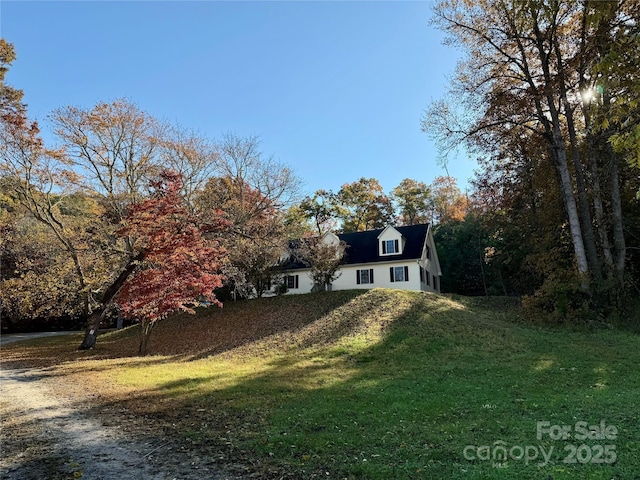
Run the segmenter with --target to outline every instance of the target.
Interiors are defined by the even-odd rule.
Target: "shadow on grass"
[[[260,370],[228,381],[219,373],[181,381],[162,382],[146,392],[149,399],[168,402],[154,414],[170,423],[175,411],[188,412],[189,424],[178,427],[209,447],[231,450],[259,462],[257,468],[305,479],[328,474],[330,478],[520,478],[524,479],[627,478],[640,467],[638,438],[634,435],[635,419],[626,412],[635,411],[640,382],[634,368],[640,358],[639,339],[612,332],[579,333],[564,331],[541,331],[507,323],[509,308],[497,314],[490,310],[466,309],[414,297],[408,306],[399,301],[385,307],[396,312],[381,331],[372,333],[369,322],[384,312],[361,305],[348,306],[355,317],[318,325],[320,344],[308,342],[304,335],[299,348],[265,360]],[[563,455],[544,466],[515,461],[498,469],[491,462],[469,461],[462,454],[467,445],[491,445],[499,440],[509,445],[537,444],[536,425],[539,420],[569,426],[580,420],[595,424],[604,418],[619,429],[618,462],[613,465],[579,465],[579,471],[562,463]],[[565,444],[544,440],[546,446],[554,446],[561,455]],[[366,304],[370,299],[357,299]]]
[[[96,349],[87,351],[77,351],[82,335],[36,340],[2,347],[2,364],[4,368],[40,368],[54,376],[60,365],[68,365],[64,374],[83,371],[92,371],[96,372],[113,368],[113,361],[120,359],[129,366],[143,366],[153,364],[162,364],[184,360],[196,360],[241,348],[250,348],[264,339],[271,338],[270,348],[288,348],[290,338],[294,337],[299,330],[363,294],[363,290],[356,291],[329,292],[268,298],[226,303],[223,308],[200,309],[197,315],[177,314],[158,323],[151,336],[149,347],[150,356],[138,357],[139,329],[137,325],[118,331],[99,335]],[[78,367],[70,366],[79,361]]]
[[[139,360],[123,367],[145,366],[143,374],[158,380],[128,396],[101,404],[96,411],[133,412],[156,424],[159,434],[188,439],[193,448],[213,449],[222,457],[250,464],[264,478],[410,478],[521,479],[629,478],[640,469],[640,454],[635,415],[640,389],[637,365],[640,360],[640,340],[620,332],[582,333],[533,329],[511,322],[514,310],[485,308],[480,301],[458,303],[438,296],[376,290],[344,297],[332,307],[319,308],[312,320],[282,324],[274,318],[270,329],[251,331],[255,338],[247,341],[244,330],[231,341],[201,351],[198,355],[179,355]],[[595,424],[604,418],[620,430],[616,465],[579,465],[579,471],[562,464],[561,456],[545,467],[514,461],[497,469],[491,462],[469,461],[462,454],[466,445],[491,445],[499,440],[509,445],[537,444],[536,423],[541,420],[568,426],[580,420]],[[265,302],[264,312],[303,311],[292,299],[282,304]],[[255,310],[234,323],[239,331],[255,321]],[[565,445],[544,440],[561,451]],[[218,357],[193,361],[217,353]],[[310,297],[320,307],[320,297]]]
[[[237,349],[241,350],[246,355],[254,355],[270,351],[283,351],[289,349],[305,330],[322,318],[342,309],[367,292],[363,290],[350,290],[352,291],[324,292],[266,298],[240,302],[228,302],[225,307],[214,315],[210,325],[192,324],[195,328],[186,333],[185,337],[193,339],[199,336],[202,340],[194,346],[193,341],[187,346],[187,351],[198,353],[186,356],[190,360],[197,360]]]

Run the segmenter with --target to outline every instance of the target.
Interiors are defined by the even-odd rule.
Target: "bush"
[[[598,320],[599,314],[593,303],[593,297],[583,290],[577,279],[564,276],[553,276],[547,278],[542,285],[534,294],[523,297],[523,305],[525,309],[525,313],[533,323],[550,324],[589,324]]]

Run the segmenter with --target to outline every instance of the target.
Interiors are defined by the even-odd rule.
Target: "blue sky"
[[[24,90],[30,114],[47,130],[46,117],[53,109],[69,105],[92,107],[96,102],[125,97],[153,115],[195,130],[213,140],[230,131],[240,136],[259,135],[263,152],[292,167],[304,182],[306,194],[320,188],[338,190],[342,184],[364,177],[376,177],[387,193],[406,177],[429,183],[444,171],[437,161],[435,147],[420,129],[420,119],[429,102],[442,96],[455,67],[458,52],[441,44],[442,34],[428,25],[432,2],[307,2],[303,1],[217,2],[40,2],[3,0],[0,4],[0,26],[2,37],[14,44],[18,57],[7,76],[7,82]],[[463,189],[476,164],[462,156],[450,160],[448,169]]]

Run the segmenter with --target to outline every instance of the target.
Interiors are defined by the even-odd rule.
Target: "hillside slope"
[[[640,438],[637,433],[640,392],[640,336],[617,330],[573,331],[561,328],[538,329],[515,321],[519,307],[506,299],[455,299],[433,294],[382,289],[289,296],[232,303],[191,316],[179,315],[160,323],[151,340],[151,357],[135,357],[137,338],[135,328],[103,335],[95,352],[75,352],[75,341],[51,340],[33,343],[31,348],[3,350],[3,361],[48,363],[51,374],[75,378],[76,383],[96,389],[108,412],[115,405],[164,434],[185,439],[193,449],[228,466],[229,462],[248,465],[257,478],[408,479],[635,479],[640,469]],[[537,432],[539,423],[575,429],[578,423],[615,426],[617,434],[606,438],[560,439]],[[506,448],[507,458],[501,458],[498,446]]]
[[[177,314],[159,323],[154,330],[149,351],[155,355],[196,355],[200,357],[227,352],[242,347],[242,353],[270,350],[286,351],[295,348],[316,346],[339,342],[342,337],[364,336],[369,342],[378,339],[391,327],[396,327],[416,315],[435,320],[428,328],[437,330],[446,329],[449,321],[458,324],[469,321],[476,322],[482,319],[495,321],[505,316],[512,317],[515,310],[507,307],[514,304],[503,299],[495,300],[462,298],[456,301],[443,296],[427,293],[382,289],[318,293],[257,299],[237,302],[226,302],[223,308],[212,307],[199,310],[197,315]],[[101,337],[99,351],[111,357],[136,353],[137,332],[135,326],[124,331],[106,334]]]
[[[274,475],[295,478],[414,478],[554,478],[631,478],[640,468],[639,441],[634,429],[638,419],[626,412],[639,412],[640,382],[636,367],[640,359],[640,337],[624,332],[604,330],[589,332],[533,328],[514,321],[520,309],[506,299],[456,298],[416,292],[377,289],[368,291],[337,292],[273,298],[235,304],[196,318],[181,317],[178,330],[168,322],[156,332],[155,348],[164,353],[179,354],[179,363],[126,369],[113,377],[119,382],[153,397],[163,419],[170,405],[189,405],[189,437],[209,445],[222,439],[257,460],[261,468],[276,469]],[[538,421],[574,428],[577,421],[595,425],[602,421],[615,426],[621,434],[608,442],[616,457],[597,457],[602,441],[572,443],[537,437]],[[486,460],[483,452],[499,444],[514,448],[514,458]],[[536,447],[536,459],[517,458],[519,447]],[[581,460],[571,463],[570,447],[581,448]],[[544,464],[540,446],[553,453]],[[192,339],[178,349],[176,336]]]

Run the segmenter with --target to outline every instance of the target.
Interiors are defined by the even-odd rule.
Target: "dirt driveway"
[[[82,332],[66,331],[58,331],[54,332],[42,332],[22,333],[18,333],[4,334],[0,335],[0,345],[37,338],[69,335],[78,333]]]
[[[0,419],[2,427],[0,431],[0,480],[65,480],[70,479],[97,480],[144,479],[154,480],[175,479],[193,480],[208,479],[237,479],[241,477],[220,472],[220,466],[214,460],[175,442],[155,435],[144,436],[144,431],[129,432],[116,422],[106,422],[92,411],[89,403],[77,397],[64,397],[60,380],[37,369],[4,369],[0,369]]]

